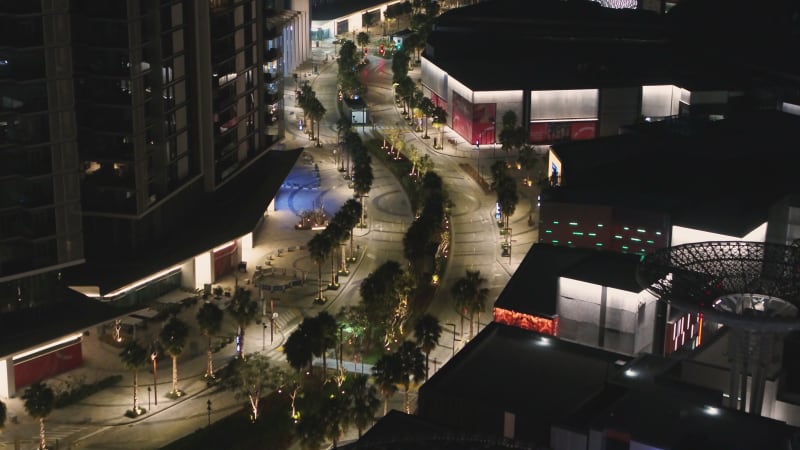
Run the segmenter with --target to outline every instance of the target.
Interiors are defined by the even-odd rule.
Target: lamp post
[[[339,332],[339,366],[337,367],[343,367],[343,332],[344,326],[340,325],[338,330]]]
[[[212,407],[212,403],[210,399],[208,399],[207,402],[207,408],[208,422],[208,426],[212,425],[211,424],[211,417]]]
[[[457,341],[456,336],[456,325],[453,323],[446,323],[447,326],[451,326],[452,328],[453,337],[452,346],[452,356],[454,356],[455,352],[455,342]]]
[[[155,405],[157,405],[157,398],[158,400],[157,391],[157,358],[158,354],[156,350],[154,344],[153,350],[150,356],[152,361],[153,369],[154,382],[153,387],[155,400],[154,401]]]
[[[265,349],[265,331],[267,327],[267,325],[262,316],[262,353]]]
[[[151,408],[151,387],[149,386],[147,387],[148,395],[148,410],[152,409]]]
[[[495,158],[496,140],[496,123],[494,118],[493,117],[488,119],[492,126],[492,133],[493,137],[492,141],[493,145],[493,158]]]

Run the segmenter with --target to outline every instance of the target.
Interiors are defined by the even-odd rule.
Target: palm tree
[[[361,215],[360,226],[365,226],[364,217],[366,210],[364,202],[364,197],[370,192],[372,184],[374,180],[374,175],[370,163],[370,158],[366,158],[355,163],[355,168],[353,178],[353,187],[356,195],[360,198],[361,204]]]
[[[0,430],[4,429],[6,418],[7,420],[7,408],[6,404],[1,401],[0,402]]]
[[[346,148],[343,141],[343,137],[347,135],[351,131],[352,127],[352,123],[349,117],[343,116],[338,119],[336,124],[337,132],[337,146],[338,144],[340,149],[337,153],[337,168],[340,172],[344,172],[344,158],[342,154],[341,154]]]
[[[451,289],[451,294],[455,302],[456,308],[464,314],[469,316],[470,326],[469,337],[473,337],[473,317],[476,312],[479,320],[479,313],[484,311],[489,289],[480,286],[488,281],[480,275],[480,271],[473,271],[467,270],[465,276],[457,280],[453,285]]]
[[[423,138],[428,140],[428,123],[427,118],[432,117],[436,110],[436,106],[433,102],[429,97],[424,97],[420,100],[419,107],[422,112],[424,120],[425,125]]]
[[[358,223],[361,215],[361,204],[354,199],[348,199],[342,206],[340,212],[342,215],[342,222],[344,227],[350,230],[349,232],[350,248],[350,261],[355,261],[356,259],[353,249],[353,230]]]
[[[409,397],[408,393],[412,380],[421,380],[425,375],[425,368],[424,357],[419,347],[413,341],[404,341],[400,346],[396,352],[396,356],[399,366],[399,382],[404,386],[404,405],[406,414],[410,414],[410,410]]]
[[[322,265],[330,250],[329,235],[322,233],[318,233],[310,239],[307,245],[310,256],[318,266],[318,284],[317,295],[314,301],[323,302],[324,300],[322,294],[322,281],[321,277],[322,275],[321,271]]]
[[[400,369],[399,360],[394,353],[388,353],[382,355],[372,368],[373,376],[380,392],[384,400],[384,409],[383,414],[385,417],[388,412],[388,403],[391,398],[397,391],[397,383],[400,379],[401,374]]]
[[[351,399],[349,416],[351,421],[356,427],[358,431],[358,437],[361,438],[363,430],[370,426],[374,420],[375,415],[380,405],[380,401],[377,395],[377,389],[372,385],[368,384],[368,376],[361,374],[356,374],[347,379],[345,389],[350,395]]]
[[[399,80],[396,89],[397,94],[399,95],[403,102],[403,114],[405,117],[408,113],[408,107],[411,102],[415,92],[416,92],[416,86],[413,80],[409,76],[405,76],[405,77]]]
[[[143,411],[139,408],[138,389],[138,371],[147,363],[149,356],[147,349],[139,344],[135,341],[130,341],[119,355],[124,366],[133,372],[133,404],[132,415],[138,415]]]
[[[480,325],[480,314],[485,311],[486,305],[489,295],[489,289],[481,286],[487,282],[486,278],[481,277],[480,271],[466,271],[466,277],[474,287],[473,291],[474,293],[469,305],[470,317],[470,338],[473,338],[473,327],[472,314],[476,315],[478,328]]]
[[[333,220],[331,220],[325,230],[321,233],[326,235],[324,242],[330,245],[326,252],[331,255],[331,276],[329,285],[329,289],[338,289],[338,284],[336,276],[336,251],[346,236],[346,229],[341,222],[341,217],[337,218],[335,215]]]
[[[178,378],[177,359],[181,354],[185,345],[188,335],[188,325],[173,315],[164,326],[158,336],[161,346],[170,356],[172,360],[172,391],[169,393],[177,397],[182,394],[178,389]]]
[[[24,401],[24,407],[27,413],[32,417],[39,420],[40,428],[40,441],[39,450],[46,450],[45,418],[50,414],[54,406],[55,400],[55,395],[53,389],[41,382],[36,382],[26,389],[22,397]]]
[[[306,330],[301,323],[287,339],[283,347],[284,354],[290,367],[294,368],[298,372],[307,367],[310,367],[314,352],[312,345]]]
[[[415,338],[418,344],[425,355],[425,378],[428,379],[429,367],[429,354],[438,345],[442,332],[442,328],[438,318],[430,314],[424,314],[416,320],[414,330]]]
[[[253,321],[258,313],[258,303],[251,298],[251,291],[238,286],[231,302],[227,309],[238,325],[237,336],[238,343],[236,357],[244,357],[244,336],[246,326]]]
[[[300,93],[298,99],[299,105],[303,111],[304,115],[303,119],[304,123],[307,121],[307,117],[311,110],[313,102],[316,98],[316,94],[311,87],[311,85],[306,82],[300,87]]]
[[[207,337],[207,370],[205,376],[207,378],[214,378],[212,343],[212,338],[221,328],[223,317],[223,311],[213,303],[208,302],[203,304],[197,314],[196,318],[203,334]]]
[[[325,108],[319,100],[315,97],[312,101],[310,105],[309,114],[312,120],[312,128],[314,123],[318,124],[317,125],[316,142],[317,140],[316,146],[321,147],[322,145],[320,139],[320,124],[322,118],[326,112]],[[314,138],[312,135],[312,139]]]
[[[326,311],[321,311],[314,319],[309,318],[305,319],[304,323],[308,322],[308,326],[310,326],[310,332],[315,349],[314,353],[322,358],[323,364],[323,378],[327,372],[327,362],[326,355],[329,348],[334,347],[337,339],[337,334],[338,326],[334,317]]]

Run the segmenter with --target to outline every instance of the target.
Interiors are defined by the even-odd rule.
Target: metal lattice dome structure
[[[800,247],[758,242],[716,241],[687,244],[666,248],[645,256],[638,267],[637,278],[640,285],[659,298],[687,311],[700,312],[709,320],[737,328],[758,331],[782,332],[800,329]]]

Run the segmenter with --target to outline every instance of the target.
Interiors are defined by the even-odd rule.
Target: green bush
[[[54,406],[56,408],[62,408],[78,402],[108,387],[114,386],[121,381],[122,375],[117,374],[102,379],[94,383],[81,383],[77,386],[59,393],[56,396]]]

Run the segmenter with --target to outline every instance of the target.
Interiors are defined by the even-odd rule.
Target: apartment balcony
[[[127,214],[133,214],[137,213],[136,193],[134,189],[129,189],[102,187],[86,184],[82,188],[81,202],[84,210],[91,212],[102,213]]]
[[[3,149],[2,140],[2,128],[0,128],[0,178],[7,176],[17,175],[25,177],[50,174],[53,171],[51,157],[52,153],[49,145],[40,145],[36,147],[9,145]]]

